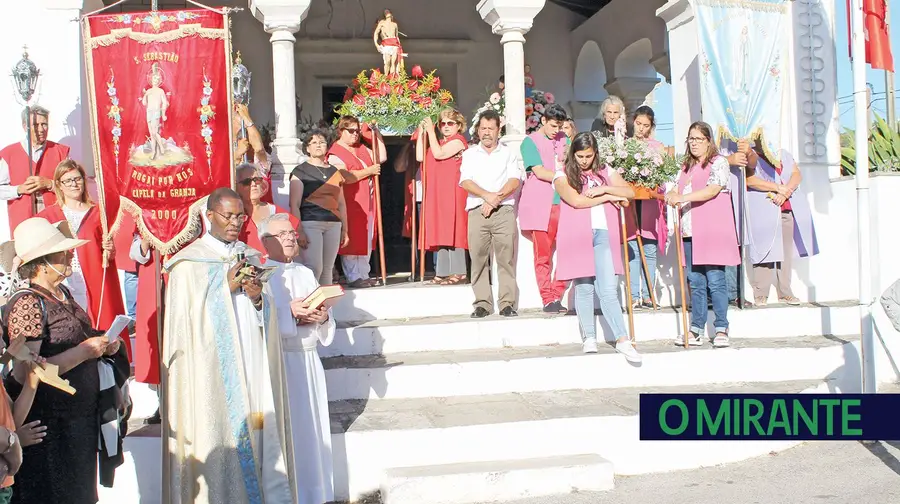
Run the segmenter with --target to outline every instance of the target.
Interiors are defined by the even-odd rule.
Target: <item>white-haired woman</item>
[[[595,120],[592,126],[592,131],[601,137],[610,137],[614,136],[616,124],[620,119],[624,121],[626,113],[623,101],[618,96],[610,96],[602,102],[601,109],[601,116]]]

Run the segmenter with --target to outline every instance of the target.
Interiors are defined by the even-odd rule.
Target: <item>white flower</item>
[[[634,156],[635,161],[640,162],[642,159],[642,157],[640,153],[636,153]]]
[[[501,98],[499,94],[500,93],[495,92],[489,97],[489,101],[494,104],[498,104],[500,102]]]

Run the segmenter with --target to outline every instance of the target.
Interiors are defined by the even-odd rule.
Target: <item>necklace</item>
[[[327,180],[327,175],[320,165],[314,164],[308,161],[307,163],[316,168],[319,172],[323,179],[323,180]]]

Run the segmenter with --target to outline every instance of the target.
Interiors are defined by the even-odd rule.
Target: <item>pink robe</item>
[[[740,264],[740,260],[734,214],[730,194],[723,191],[712,199],[704,202],[691,202],[690,209],[692,233],[692,263],[696,265],[732,266]],[[677,186],[679,194],[682,194],[690,175],[692,192],[698,192],[706,187],[715,157],[702,166],[695,166],[688,170],[684,166],[679,177]],[[686,265],[682,254],[682,264]]]
[[[563,281],[596,276],[593,246],[593,233],[590,208],[576,209],[562,200],[560,204],[560,212],[559,229],[557,237],[557,257],[556,278]],[[615,274],[620,275],[624,274],[624,268],[620,216],[618,208],[609,202],[602,205],[605,211]],[[610,185],[604,168],[599,175],[591,174],[585,177],[597,178],[605,185]],[[581,193],[588,187],[585,182]]]
[[[540,179],[531,171],[527,176],[523,186],[518,207],[519,226],[521,231],[544,231],[548,230],[555,192],[552,183]],[[555,139],[549,139],[539,130],[529,135],[536,145],[545,169],[556,171],[556,159],[564,159],[567,145],[567,138],[563,132],[559,132]]]

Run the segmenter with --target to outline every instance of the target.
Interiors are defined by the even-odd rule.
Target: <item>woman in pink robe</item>
[[[626,213],[626,228],[628,236],[629,266],[630,271],[632,304],[634,309],[652,308],[650,292],[655,286],[658,250],[665,250],[667,234],[666,214],[664,201],[665,187],[660,187],[649,193],[653,199],[635,201],[635,213],[640,230],[635,231],[635,222]],[[657,150],[662,154],[666,149],[664,145],[651,137],[656,124],[654,110],[648,106],[641,106],[635,112],[633,124],[634,138],[642,140],[648,144],[650,148]],[[638,232],[641,238],[648,271],[644,272],[637,240]]]
[[[689,344],[697,346],[702,345],[708,316],[707,287],[711,294],[713,307],[715,336],[712,343],[716,347],[729,347],[727,310],[728,302],[725,267],[740,264],[734,214],[730,196],[727,188],[730,172],[728,161],[718,154],[710,126],[703,122],[694,122],[689,129],[687,142],[689,151],[679,176],[677,185],[665,196],[666,204],[680,207],[684,257],[681,258],[688,276],[691,295],[691,319]],[[683,344],[683,339],[676,337],[677,344]]]
[[[594,295],[599,296],[601,310],[616,339],[616,350],[630,362],[639,363],[642,359],[631,342],[618,299],[618,275],[624,271],[622,255],[619,248],[622,244],[618,209],[612,203],[625,201],[634,196],[633,189],[614,171],[601,169],[596,139],[589,131],[574,137],[566,159],[565,171],[557,171],[553,179],[554,188],[561,197],[559,227],[557,238],[557,258],[556,277],[560,280],[573,280],[575,288],[575,309],[578,319],[585,353],[597,353],[596,320],[594,316]]]

